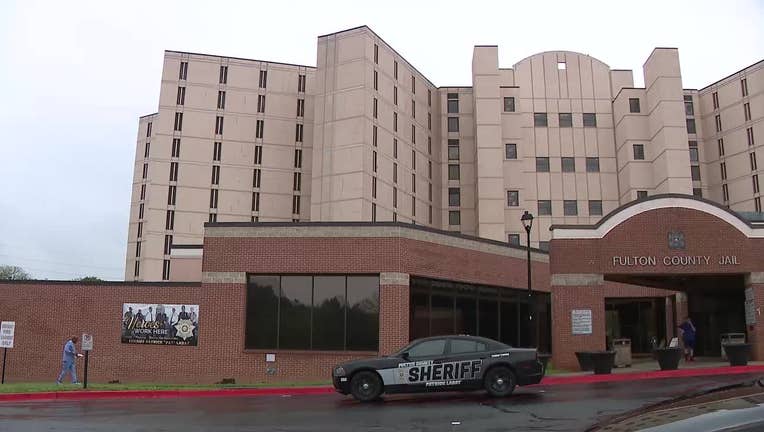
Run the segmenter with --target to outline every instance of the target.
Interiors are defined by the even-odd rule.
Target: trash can
[[[632,361],[631,340],[626,338],[613,339],[613,349],[615,352],[615,357],[614,366],[619,368],[622,367],[629,367],[632,365]]]
[[[721,348],[721,352],[722,360],[728,360],[728,359],[724,345],[731,344],[746,344],[746,337],[745,333],[722,333],[720,338]]]

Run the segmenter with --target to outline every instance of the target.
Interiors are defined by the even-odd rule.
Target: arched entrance
[[[606,216],[596,225],[556,225],[551,227],[553,234],[550,251],[551,290],[554,362],[564,368],[575,368],[577,364],[574,353],[579,350],[604,349],[615,333],[631,338],[635,348],[645,349],[645,339],[651,330],[655,337],[669,339],[675,335],[675,327],[687,314],[692,317],[698,328],[699,351],[706,355],[719,355],[719,334],[734,331],[746,333],[748,341],[754,343],[754,358],[764,359],[764,323],[760,314],[764,306],[764,224],[753,223],[717,204],[690,196],[673,194],[656,196],[626,204]]]

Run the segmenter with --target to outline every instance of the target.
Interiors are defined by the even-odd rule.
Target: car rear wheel
[[[493,397],[505,397],[511,395],[516,385],[516,378],[514,372],[507,367],[503,366],[498,366],[490,369],[486,374],[484,380],[484,386],[489,395]]]
[[[369,371],[361,371],[354,375],[351,380],[351,392],[354,398],[362,402],[368,402],[379,398],[383,391],[383,386],[380,378],[376,373]]]

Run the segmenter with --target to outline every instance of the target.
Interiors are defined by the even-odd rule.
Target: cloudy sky
[[[163,50],[170,49],[315,65],[315,36],[365,24],[373,29],[437,85],[470,85],[471,52],[474,44],[499,44],[501,67],[510,67],[522,58],[541,51],[562,49],[582,52],[600,59],[614,68],[635,70],[636,85],[642,85],[641,66],[655,46],[678,47],[685,88],[701,88],[764,57],[764,0],[735,1],[568,1],[425,2],[403,1],[197,1],[4,1],[0,2],[0,228],[0,264],[21,265],[37,278],[68,279],[90,275],[117,280],[123,278],[132,168],[138,116],[157,111]]]

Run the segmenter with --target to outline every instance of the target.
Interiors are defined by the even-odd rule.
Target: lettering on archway
[[[612,256],[612,265],[616,267],[654,267],[660,264],[664,266],[674,267],[678,266],[682,267],[693,266],[701,267],[714,265],[727,266],[734,266],[742,264],[736,255],[706,256],[708,255],[686,256],[680,255],[657,257],[650,254],[645,256]]]

